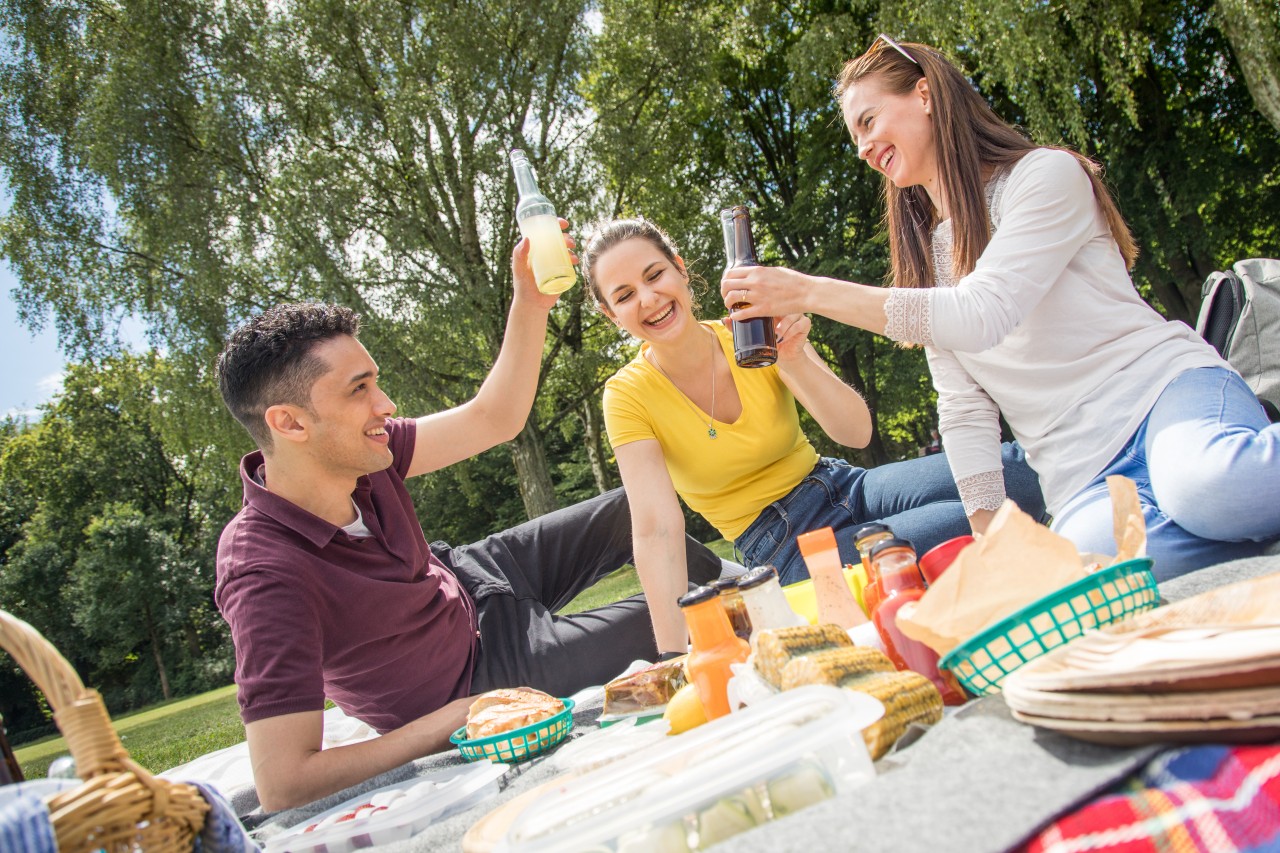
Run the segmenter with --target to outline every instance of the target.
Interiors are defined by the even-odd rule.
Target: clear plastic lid
[[[874,769],[860,731],[883,716],[883,706],[870,696],[824,685],[811,685],[782,693],[586,774],[570,779],[531,803],[514,822],[494,851],[597,850],[601,851],[700,850],[733,835],[857,787],[874,778]]]
[[[483,760],[464,765],[445,768],[406,781],[385,786],[362,794],[305,821],[268,840],[265,846],[265,853],[342,853],[410,838],[438,820],[476,805],[498,792],[498,780],[508,769],[506,764]]]

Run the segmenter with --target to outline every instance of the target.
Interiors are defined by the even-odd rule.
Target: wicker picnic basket
[[[54,712],[54,720],[65,738],[83,784],[50,797],[47,802],[59,852],[104,850],[108,853],[141,850],[156,853],[192,850],[196,836],[202,828],[209,806],[194,786],[157,778],[130,759],[110,721],[100,693],[86,687],[65,658],[29,624],[0,609],[0,647],[9,652],[45,696]]]

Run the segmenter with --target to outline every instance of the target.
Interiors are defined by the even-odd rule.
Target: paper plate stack
[[[1005,698],[1017,719],[1098,743],[1127,744],[1166,741],[1259,741],[1280,738],[1280,573],[1216,589],[1089,634],[1022,667],[1003,682]]]

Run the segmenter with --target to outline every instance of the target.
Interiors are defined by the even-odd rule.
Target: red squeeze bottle
[[[691,649],[686,665],[690,680],[694,685],[708,720],[727,715],[730,711],[727,694],[727,683],[732,674],[730,664],[745,661],[751,652],[748,643],[734,634],[728,617],[719,600],[719,590],[703,585],[683,595],[676,601],[685,616],[691,639]]]
[[[926,677],[936,685],[946,705],[959,705],[968,700],[952,675],[938,670],[938,654],[926,645],[903,634],[896,624],[897,614],[904,605],[918,601],[924,593],[925,585],[916,562],[916,555],[910,541],[895,538],[881,541],[872,547],[869,557],[877,573],[882,596],[872,615],[872,620],[885,646],[886,653],[898,669],[910,669]]]

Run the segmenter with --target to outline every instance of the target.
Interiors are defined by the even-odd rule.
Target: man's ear
[[[264,419],[273,436],[287,441],[300,442],[305,440],[310,435],[304,407],[288,404],[278,404],[268,407],[264,414]]]

